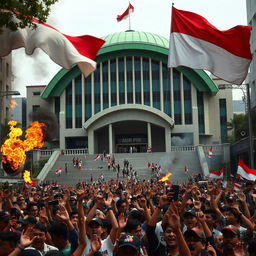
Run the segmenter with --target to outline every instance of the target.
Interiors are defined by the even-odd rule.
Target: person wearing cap
[[[92,249],[91,247],[91,243],[90,239],[93,237],[97,236],[101,241],[101,246],[99,251],[103,254],[107,254],[112,255],[115,243],[117,238],[118,224],[112,208],[111,206],[113,201],[113,196],[112,194],[108,194],[108,196],[107,200],[102,197],[102,195],[98,195],[96,201],[94,205],[89,212],[86,220],[87,224],[88,230],[86,238],[86,247],[84,251],[84,254],[88,254]],[[106,209],[105,213],[107,217],[110,221],[111,222],[112,228],[109,235],[106,239],[102,240],[101,236],[103,232],[103,224],[101,219],[97,218],[94,217],[96,213],[96,209],[100,207],[100,206],[104,205]]]
[[[183,229],[183,233],[184,232],[187,230],[189,230],[197,226],[197,215],[195,209],[188,209],[188,210],[184,212],[183,217],[184,221],[183,219],[183,224],[185,225]]]
[[[233,225],[228,225],[222,229],[223,236],[223,240],[222,251],[224,256],[228,256],[245,255],[245,250],[244,243],[241,242],[239,228]]]
[[[10,217],[10,213],[6,211],[0,211],[0,232],[6,231],[10,228],[9,223]]]
[[[116,255],[119,256],[140,256],[141,244],[139,237],[138,237],[135,235],[127,234],[123,234],[119,239],[117,245],[117,250]]]

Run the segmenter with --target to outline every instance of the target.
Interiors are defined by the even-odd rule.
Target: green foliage
[[[247,115],[243,114],[234,114],[233,119],[229,122],[227,124],[228,129],[231,130],[231,135],[224,138],[224,142],[229,143],[233,143],[240,140],[241,138],[240,134],[239,136],[239,131],[242,130],[248,130],[248,119]]]
[[[32,22],[32,18],[38,19],[40,23],[45,23],[50,11],[51,6],[59,0],[4,0],[0,0],[0,30],[4,26],[14,31],[19,28],[23,28],[27,26],[35,28],[37,26]],[[10,10],[13,12],[6,12],[3,10]]]
[[[32,170],[31,174],[32,178],[36,178],[45,165],[49,159],[50,158],[45,158],[41,159],[38,161],[32,163],[32,160],[30,156],[28,156],[25,163],[24,168],[24,170]]]

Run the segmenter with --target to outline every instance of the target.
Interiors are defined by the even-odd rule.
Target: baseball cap
[[[32,224],[36,224],[37,222],[36,218],[34,216],[30,215],[27,216],[18,222],[24,225]]]
[[[196,217],[197,215],[196,216],[196,211],[194,209],[190,209],[188,210],[184,213],[183,217],[192,216]]]
[[[119,239],[118,244],[118,248],[123,248],[121,247],[129,246],[133,248],[137,251],[139,252],[141,247],[141,243],[139,237],[129,234],[126,234],[122,235]]]
[[[5,211],[0,211],[0,221],[7,222],[9,221],[10,217],[10,213]]]
[[[94,223],[99,224],[97,225],[103,226],[103,223],[101,219],[97,218],[93,218],[93,219],[89,221],[88,225],[90,225]]]
[[[185,237],[192,235],[192,236],[195,235],[201,239],[205,239],[206,238],[204,232],[201,230],[195,227],[189,230],[185,231],[184,236],[187,236]]]
[[[230,231],[235,234],[238,235],[240,234],[238,233],[240,233],[238,228],[237,227],[232,225],[229,225],[227,226],[222,229],[222,233],[226,231]]]

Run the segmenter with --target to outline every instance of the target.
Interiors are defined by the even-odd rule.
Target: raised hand
[[[109,192],[107,200],[104,199],[104,203],[106,206],[107,207],[111,207],[111,204],[113,200],[113,195],[114,194],[110,193]]]
[[[61,220],[62,221],[67,222],[69,219],[69,215],[64,205],[59,204],[59,213],[56,214],[57,219]]]
[[[100,250],[101,246],[101,241],[100,237],[96,234],[93,234],[91,238],[91,248],[93,252],[96,252]]]
[[[180,217],[178,211],[178,209],[172,201],[171,205],[168,210],[168,225],[175,231],[179,230],[181,225],[180,222]]]
[[[22,231],[20,238],[20,243],[19,243],[21,248],[23,248],[23,249],[31,245],[36,237],[33,237],[31,240],[31,234],[33,229],[34,228],[31,227],[27,228],[28,229]]]
[[[126,226],[128,220],[129,219],[125,217],[124,213],[122,213],[118,216],[118,220],[119,228],[122,229]]]

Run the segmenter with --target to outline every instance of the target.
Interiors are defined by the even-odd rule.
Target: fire
[[[11,100],[9,104],[9,107],[10,111],[14,111],[13,110],[17,105],[17,104],[16,100]]]
[[[5,141],[1,148],[2,156],[2,162],[10,165],[11,169],[15,171],[19,169],[20,165],[25,163],[26,157],[26,152],[31,150],[35,148],[40,148],[44,145],[43,138],[43,133],[42,128],[46,125],[37,121],[31,123],[29,128],[26,129],[25,134],[25,139],[24,141],[19,138],[23,133],[21,128],[16,127],[18,121],[11,121],[7,122],[10,127],[10,131],[8,135],[9,138]]]
[[[31,176],[30,175],[30,171],[26,170],[25,169],[23,176],[24,182],[27,183],[32,184]]]
[[[164,182],[169,180],[169,177],[173,174],[169,172],[167,173],[165,173],[167,174],[160,179],[159,178],[159,182]]]

